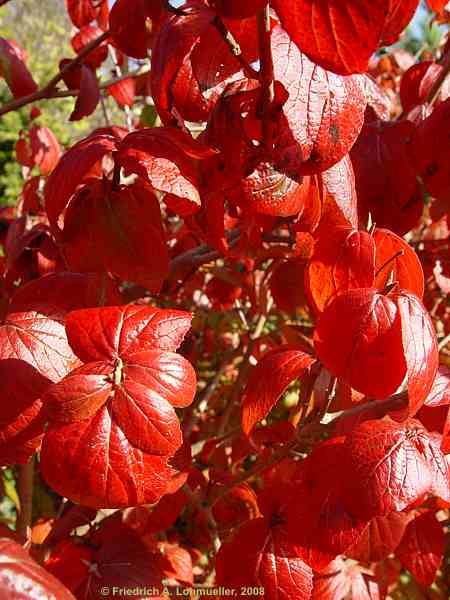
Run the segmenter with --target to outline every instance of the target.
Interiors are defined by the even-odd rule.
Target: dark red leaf
[[[435,514],[431,510],[420,514],[409,523],[404,536],[399,546],[396,551],[396,555],[400,560],[404,568],[408,569],[418,582],[426,587],[431,586],[435,578],[438,569],[442,561],[446,545],[446,537],[442,527],[436,519]]]
[[[422,179],[429,193],[436,198],[444,198],[448,200],[448,191],[450,186],[449,151],[448,153],[450,134],[450,97],[436,107],[432,114],[419,125],[414,134],[411,145],[411,153],[416,171]]]
[[[409,112],[415,107],[426,102],[429,94],[436,79],[442,71],[442,66],[431,61],[423,61],[412,66],[404,73],[401,81],[400,96],[402,107],[405,114]]]
[[[266,3],[265,0],[249,0],[243,4],[241,0],[212,0],[211,5],[222,17],[233,19],[245,19],[255,14],[264,7]]]
[[[107,154],[112,152],[116,147],[116,140],[110,135],[98,135],[89,137],[81,141],[64,154],[59,163],[52,173],[47,183],[45,191],[46,203],[46,211],[52,228],[57,228],[58,218],[65,209],[71,197],[89,170]]]
[[[119,49],[127,55],[138,59],[142,59],[146,58],[152,41],[157,31],[165,17],[168,14],[166,8],[167,4],[166,0],[117,0],[112,7],[109,20],[110,29],[112,38]]]
[[[306,304],[306,298],[303,283],[305,264],[302,260],[294,259],[290,259],[279,264],[273,272],[270,282],[270,290],[275,303],[278,308],[287,312],[294,312],[299,308]]]
[[[120,279],[138,283],[157,292],[169,271],[168,254],[161,218],[159,202],[149,186],[143,182],[138,182],[128,186],[121,186],[114,190],[107,181],[98,181],[82,189],[71,201],[66,211],[61,239],[63,246],[63,253],[70,268],[75,271],[84,272],[108,272]]]
[[[342,159],[350,150],[356,140],[363,124],[366,101],[361,80],[357,77],[343,77],[327,71],[312,62],[302,54],[281,27],[276,26],[271,33],[271,42],[274,65],[274,76],[284,87],[289,94],[279,119],[279,130],[275,138],[275,154],[277,167],[294,179],[300,174],[312,174],[327,170]]]
[[[14,97],[19,98],[35,92],[38,87],[25,64],[26,54],[24,50],[14,41],[0,38],[0,77],[4,77]]]
[[[288,492],[285,508],[289,538],[299,549],[299,556],[314,569],[322,570],[335,556],[343,553],[357,542],[367,525],[367,519],[356,517],[347,509],[346,496],[349,482],[346,449],[342,439],[336,438],[316,447],[306,460],[302,462]]]
[[[241,409],[242,428],[248,436],[257,422],[265,418],[292,381],[303,376],[314,363],[316,359],[302,349],[289,346],[281,346],[266,354],[252,371],[243,397]]]
[[[173,15],[165,21],[159,30],[153,46],[152,53],[151,87],[156,109],[163,123],[168,124],[173,123],[172,104],[170,89],[185,59],[192,51],[201,36],[212,22],[215,16],[214,12],[203,4],[196,4],[183,8],[183,15]]]
[[[359,137],[350,152],[355,174],[359,216],[361,226],[367,226],[369,213],[379,228],[386,228],[402,235],[414,227],[418,222],[423,210],[423,202],[422,195],[409,154],[410,144],[414,131],[414,126],[411,122],[404,120],[396,122],[375,121],[365,124]]]
[[[71,121],[77,121],[92,114],[95,110],[100,99],[100,91],[97,78],[95,73],[90,66],[82,64],[67,72],[63,77],[65,83],[69,89],[79,90],[73,111],[69,119]],[[69,61],[66,59],[60,62],[60,68],[64,68]]]

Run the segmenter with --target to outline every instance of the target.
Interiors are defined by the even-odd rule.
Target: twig
[[[110,127],[112,125],[111,124],[106,105],[105,99],[102,94],[100,98],[101,107],[106,127]]]
[[[374,418],[382,418],[389,412],[403,409],[407,407],[409,402],[408,394],[406,391],[394,395],[384,400],[370,400],[341,412],[335,418],[329,422],[327,426],[332,430],[337,422],[341,419],[357,415],[364,412],[369,409],[374,412],[373,413]]]
[[[213,21],[214,28],[215,27],[231,51],[238,61],[247,77],[253,79],[259,79],[259,74],[256,70],[252,68],[244,58],[239,44],[231,33],[226,27],[221,19],[217,15]]]
[[[231,416],[233,412],[234,408],[238,401],[247,378],[248,373],[250,369],[250,364],[249,359],[252,353],[254,345],[254,341],[252,338],[242,359],[242,361],[237,378],[234,384],[232,393],[225,410],[222,416],[218,428],[217,433],[218,437],[224,434]]]
[[[106,31],[100,36],[85,46],[75,58],[58,72],[43,88],[33,93],[8,103],[3,106],[0,110],[0,116],[7,113],[18,109],[26,105],[34,102],[38,100],[46,99],[53,96],[55,86],[63,79],[65,74],[80,64],[87,55],[109,37],[109,31]]]
[[[229,484],[223,487],[215,497],[211,501],[211,505],[214,506],[217,502],[231,491],[235,487],[259,475],[267,469],[273,466],[290,455],[292,451],[299,443],[298,439],[295,439],[285,445],[277,452],[273,456],[270,460],[263,459],[263,460],[256,463],[253,468],[250,469],[237,478]]]
[[[34,457],[32,457],[28,463],[19,466],[18,479],[17,485],[20,502],[20,511],[17,517],[16,524],[16,531],[18,535],[23,543],[27,541],[29,537],[29,533],[32,522],[32,499],[33,491],[34,469]]]
[[[193,403],[190,408],[190,415],[183,428],[184,430],[184,437],[187,438],[191,433],[196,420],[196,414],[199,408],[203,405],[207,406],[208,402],[209,402],[218,386],[223,375],[229,366],[233,363],[237,356],[239,349],[228,353],[217,370],[213,378],[202,393],[198,395],[197,399]]]
[[[272,147],[272,136],[271,109],[274,97],[274,75],[272,55],[270,41],[270,17],[269,6],[268,4],[257,14],[258,34],[260,57],[260,74],[262,89],[262,123],[263,141],[266,149],[270,150]]]
[[[196,507],[198,511],[204,514],[208,527],[215,552],[217,553],[220,549],[221,543],[218,533],[218,527],[212,512],[212,506],[207,503],[202,502],[198,497],[191,489],[186,483],[181,490],[187,495],[190,500]]]

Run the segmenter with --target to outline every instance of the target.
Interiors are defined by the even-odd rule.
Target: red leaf
[[[41,174],[45,176],[49,175],[58,162],[61,154],[61,149],[58,141],[50,129],[46,127],[33,126],[29,131],[31,151],[34,163],[39,166]]]
[[[135,97],[135,79],[129,78],[121,81],[108,87],[108,93],[115,99],[118,104],[122,108],[126,106],[130,107],[133,105]]]
[[[167,14],[166,6],[167,4],[166,0],[117,0],[112,7],[109,20],[111,35],[118,48],[127,55],[139,59],[143,59],[147,57],[149,48],[156,32]]]
[[[181,432],[176,414],[165,395],[133,379],[127,368],[123,368],[123,380],[118,384],[112,384],[114,370],[112,366],[101,363],[90,363],[73,371],[61,381],[50,388],[43,398],[45,409],[53,424],[63,424],[76,422],[93,417],[106,404],[112,423],[122,431],[127,441],[134,447],[146,453],[158,456],[173,456],[182,443]],[[176,391],[178,396],[185,396],[184,382],[181,383]],[[163,379],[164,373],[156,371],[158,377]],[[159,365],[155,360],[149,363],[153,367]]]
[[[450,369],[444,365],[439,367],[439,368],[431,390],[424,403],[425,406],[434,407],[450,404]]]
[[[247,484],[243,483],[235,486],[215,503],[213,507],[213,515],[221,530],[235,528],[247,521],[261,516],[259,509],[256,495],[253,489]]]
[[[439,355],[436,336],[431,318],[418,298],[407,292],[403,292],[395,296],[395,301],[398,307],[401,323],[404,351],[408,375],[408,391],[410,410],[410,416],[414,415],[424,402],[433,385],[439,364]]]
[[[175,489],[168,489],[170,480],[176,473],[167,456],[160,456],[146,453],[134,446],[113,417],[108,405],[104,405],[93,417],[67,424],[50,424],[44,438],[41,453],[41,467],[43,476],[52,488],[62,495],[69,498],[74,502],[95,508],[114,508],[156,503],[166,491],[172,493],[183,484],[185,479],[180,481]]]
[[[0,585],[3,598],[26,600],[30,597],[29,590],[37,597],[50,600],[76,600],[64,585],[32,559],[24,549],[17,543],[7,538],[0,538]]]
[[[394,512],[386,516],[377,516],[372,519],[358,540],[355,545],[346,550],[346,556],[365,564],[377,562],[386,558],[396,550],[404,534],[411,516],[402,512],[398,513]]]
[[[302,284],[305,266],[304,261],[296,259],[290,259],[279,264],[273,272],[270,282],[270,291],[276,305],[279,309],[288,312],[295,312],[297,309],[306,304],[305,290]]]
[[[159,202],[149,186],[141,181],[128,186],[121,186],[114,190],[108,182],[97,181],[83,188],[71,201],[66,211],[63,230],[61,234],[64,255],[71,270],[83,272],[108,272],[123,280],[136,282],[152,290],[158,291],[169,270],[168,253],[161,218]]]
[[[446,545],[446,537],[441,526],[438,522],[433,512],[428,511],[418,515],[414,520],[409,523],[400,545],[396,551],[396,555],[400,560],[404,568],[408,569],[419,583],[425,586],[431,586],[435,578],[438,569],[442,561]]]
[[[438,13],[439,13],[443,12],[445,8],[448,3],[448,0],[427,0],[427,3],[430,8],[434,11]]]
[[[247,206],[256,213],[274,216],[288,217],[302,212],[307,198],[310,192],[309,182],[305,178],[304,182],[295,181],[276,169],[271,163],[261,162],[248,176],[243,179],[230,196],[235,198],[243,206]]]
[[[95,276],[70,273],[63,273],[46,276],[31,282],[19,289],[12,298],[4,323],[0,327],[0,359],[20,359],[28,363],[36,369],[45,377],[57,381],[66,375],[76,362],[76,358],[69,346],[64,328],[64,321],[67,311],[82,307],[96,305],[104,297],[117,300],[117,296]]]
[[[252,371],[243,397],[241,410],[242,428],[248,436],[257,422],[265,418],[292,381],[303,376],[315,362],[315,358],[305,352],[301,349],[290,346],[281,346],[266,354]]]
[[[143,306],[128,305],[123,307],[110,307],[75,311],[68,315],[66,321],[66,328],[69,341],[74,351],[83,362],[102,361],[113,361],[119,356],[125,360],[133,358],[136,352],[151,351],[156,349],[173,352],[178,348],[189,329],[191,324],[191,315],[185,312],[173,310],[165,310]]]
[[[23,464],[27,462],[39,446],[44,432],[44,425],[45,421],[40,412],[42,404],[40,398],[51,382],[26,362],[13,359],[0,360],[0,376],[2,383],[2,400],[0,404],[0,464],[4,465],[19,463]]]
[[[419,0],[394,0],[390,0],[389,12],[388,12],[382,34],[381,44],[388,46],[397,42],[400,34],[407,26],[413,17],[419,5]]]
[[[197,141],[187,134],[174,128],[161,128],[145,129],[129,134],[123,141],[120,147],[117,160],[127,173],[136,173],[141,177],[149,182],[153,188],[186,199],[194,205],[200,205],[197,177],[193,159],[205,158],[215,153]]]
[[[389,230],[381,229],[375,229],[373,236],[376,248],[375,268],[377,275],[375,282],[375,286],[381,290],[385,288],[391,276],[393,281],[397,281],[400,287],[413,293],[420,299],[423,297],[424,289],[424,276],[422,267],[418,257],[409,244]],[[392,260],[394,256],[400,252],[403,253]]]
[[[314,576],[314,586],[312,600],[341,600],[344,598],[350,597],[356,600],[380,600],[385,597],[380,592],[378,581],[371,575],[371,571],[366,570],[358,565],[346,564],[342,558],[338,558]]]
[[[326,308],[319,321],[314,335],[316,351],[320,360],[335,375],[343,379],[353,388],[370,397],[380,399],[387,398],[399,388],[406,374],[406,365],[402,337],[402,325],[399,311],[395,303],[388,296],[384,296],[372,287],[345,292],[336,298]],[[383,373],[383,377],[375,377],[375,373]]]
[[[99,135],[90,137],[81,141],[64,154],[48,180],[45,191],[46,201],[46,211],[52,228],[57,228],[58,218],[65,209],[71,197],[80,183],[91,168],[107,154],[112,152],[116,146],[116,141],[111,135]]]
[[[328,200],[331,198],[334,202],[338,210],[352,228],[358,229],[357,195],[355,185],[355,177],[351,160],[349,155],[345,155],[341,160],[332,167],[319,175],[321,183]]]
[[[424,425],[428,431],[433,431],[441,433],[444,437],[447,436],[450,430],[450,414],[449,410],[450,400],[450,371],[445,365],[441,365],[439,368],[431,390],[426,399],[423,405],[416,416]]]
[[[313,254],[305,273],[305,283],[313,308],[318,312],[322,312],[329,303],[342,292],[352,289],[370,287],[374,284],[375,276],[375,244],[371,235],[365,232],[352,231],[349,227],[340,227],[330,231],[328,227],[321,234],[319,229],[318,237]]]
[[[418,4],[418,0],[404,0],[400,3],[389,0],[373,3],[368,0],[358,0],[344,5],[338,0],[298,0],[294,3],[288,3],[281,0],[274,0],[272,4],[281,20],[283,26],[300,49],[318,64],[337,73],[345,74],[366,72],[370,57],[377,48],[382,37],[392,43],[411,18]]]
[[[440,448],[440,440],[429,434],[418,421],[411,419],[401,424],[396,423],[387,417],[383,420],[367,421],[357,426],[347,437],[345,444],[349,458],[349,466],[346,476],[351,485],[346,501],[353,514],[368,518],[387,515],[392,512],[403,510],[426,494],[431,493],[446,501],[450,499],[449,475],[447,462]]]
[[[27,68],[25,63],[26,57],[25,51],[14,41],[0,38],[0,77],[4,77],[15,99],[37,92],[38,87]]]
[[[106,6],[107,11],[107,0],[66,0],[67,9],[71,20],[76,27],[81,28],[99,17]]]
[[[222,545],[219,551],[216,564],[217,574],[217,584],[231,588],[264,587],[264,599],[269,600],[289,600],[296,598],[307,600],[311,597],[312,583],[312,570],[299,557],[297,549],[290,543],[282,526],[271,526],[267,519],[263,518],[254,519],[243,525],[231,541]],[[242,592],[236,597],[243,598]]]
[[[98,27],[86,25],[72,38],[71,43],[72,47],[78,55],[84,47],[98,38],[103,34],[103,31]],[[87,55],[83,60],[83,63],[95,70],[100,67],[107,58],[108,54],[108,45],[106,41],[104,41]]]
[[[275,154],[278,168],[294,179],[300,174],[312,174],[327,170],[342,159],[350,150],[357,138],[363,124],[366,101],[361,81],[356,77],[343,77],[327,71],[312,62],[300,52],[284,30],[277,26],[272,30],[271,39],[275,79],[282,83],[289,95],[283,109],[278,133],[275,140]]]

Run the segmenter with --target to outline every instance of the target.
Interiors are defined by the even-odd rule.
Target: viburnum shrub
[[[28,69],[26,52],[13,40],[0,38],[0,72],[14,97],[0,108],[0,115],[29,106],[29,128],[21,132],[15,150],[25,179],[16,207],[2,209],[0,364],[0,457],[5,491],[16,500],[17,517],[0,531],[0,598],[94,599],[117,596],[164,598],[176,596],[259,597],[268,600],[378,600],[384,598],[449,599],[450,556],[446,551],[450,518],[449,223],[450,179],[450,40],[445,37],[435,56],[416,57],[399,48],[376,53],[397,40],[414,15],[419,0],[190,0],[176,7],[163,0],[65,0],[75,30],[71,42],[76,58],[62,58],[53,78],[39,87]],[[61,96],[75,97],[71,121],[87,118],[111,96],[125,118],[112,124],[105,109],[105,125],[65,149],[40,119],[48,101]],[[440,22],[450,22],[446,0],[427,0]]]

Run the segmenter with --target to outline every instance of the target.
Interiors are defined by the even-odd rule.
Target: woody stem
[[[260,58],[261,99],[262,126],[263,142],[267,150],[272,149],[272,135],[271,110],[274,97],[274,72],[272,55],[270,41],[270,19],[269,6],[268,4],[257,14],[258,34]]]
[[[26,542],[28,538],[28,532],[31,527],[32,521],[32,499],[33,491],[34,469],[34,456],[29,461],[29,462],[19,467],[18,479],[17,483],[20,502],[20,511],[17,517],[16,524],[16,531],[21,541]]]

